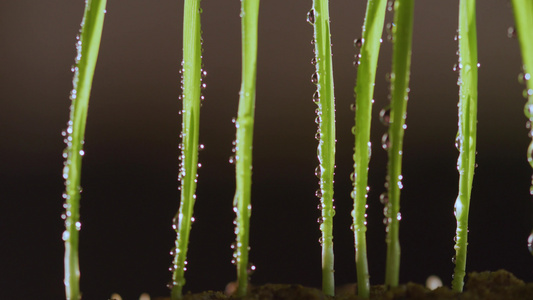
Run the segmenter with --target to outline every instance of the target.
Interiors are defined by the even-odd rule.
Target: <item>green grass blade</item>
[[[386,0],[368,0],[363,29],[362,39],[357,41],[356,44],[361,43],[361,53],[358,61],[357,80],[355,91],[356,96],[355,117],[355,146],[354,161],[353,190],[354,208],[352,212],[355,243],[355,255],[358,285],[358,296],[369,299],[370,293],[370,287],[366,243],[366,206],[368,179],[368,169],[371,153],[370,134],[372,106],[376,73],[387,2]]]
[[[241,13],[242,47],[242,80],[239,103],[238,114],[236,122],[236,191],[234,207],[235,207],[237,225],[235,229],[236,239],[236,245],[234,257],[237,268],[238,287],[237,292],[237,296],[243,296],[247,293],[249,266],[249,227],[251,211],[252,155],[252,149],[254,122],[257,57],[259,0],[242,0]]]
[[[175,244],[176,249],[174,254],[171,297],[173,300],[182,298],[182,290],[185,283],[184,275],[188,246],[189,236],[192,222],[195,199],[198,160],[200,104],[201,100],[201,73],[202,75],[200,8],[200,0],[185,0],[184,5],[183,48],[182,75],[183,102],[181,144],[181,163],[179,177],[181,184],[181,196],[179,210],[173,221],[173,227],[176,231],[177,237]]]
[[[73,88],[71,95],[70,119],[67,130],[63,133],[67,147],[64,153],[66,159],[63,174],[65,181],[66,190],[63,196],[66,201],[65,205],[66,211],[64,216],[66,229],[63,234],[63,238],[65,245],[64,270],[65,274],[64,281],[67,299],[77,300],[81,298],[79,283],[80,274],[78,253],[79,231],[81,226],[79,213],[80,199],[80,185],[84,138],[90,93],[99,50],[105,13],[106,0],[87,0],[80,32],[78,38],[76,64],[74,68]]]
[[[335,110],[331,42],[328,0],[313,0],[313,7],[308,15],[308,21],[314,25],[315,62],[316,72],[312,77],[312,82],[317,83],[317,91],[314,98],[318,106],[318,112],[317,121],[319,126],[318,131],[319,140],[318,157],[320,165],[317,174],[320,178],[320,188],[317,192],[317,197],[321,198],[321,208],[320,229],[322,233],[320,240],[322,247],[322,282],[323,292],[327,295],[334,296],[334,265],[333,242],[333,217],[335,213],[333,205],[333,182],[335,163]]]
[[[459,93],[459,126],[456,146],[460,152],[458,160],[459,182],[459,193],[455,205],[455,213],[457,221],[456,240],[455,248],[456,252],[454,260],[455,264],[454,277],[452,281],[452,288],[457,291],[462,291],[466,272],[467,239],[468,231],[468,217],[472,185],[475,167],[477,110],[477,89],[478,73],[476,23],[475,0],[460,0],[459,7],[459,29],[458,33],[459,47]]]
[[[527,102],[524,110],[525,114],[528,119],[528,128],[533,138],[533,79],[531,78],[533,75],[533,2],[529,0],[513,0],[513,9],[518,38],[520,45],[523,63],[523,73],[521,79],[525,81],[526,86],[525,95],[527,98]],[[528,147],[527,156],[527,160],[533,169],[533,139]],[[532,255],[533,253],[533,230],[529,236],[528,243],[529,249]],[[533,176],[530,192],[533,196]]]
[[[399,236],[400,206],[400,191],[402,187],[402,154],[407,102],[409,89],[413,22],[414,0],[396,0],[394,6],[394,26],[392,27],[393,53],[391,79],[391,105],[389,133],[384,140],[384,148],[388,149],[388,176],[387,180],[388,192],[388,201],[385,205],[387,224],[387,255],[385,284],[393,288],[399,284],[400,250]]]

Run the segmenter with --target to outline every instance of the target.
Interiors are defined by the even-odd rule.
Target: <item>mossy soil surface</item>
[[[446,287],[441,287],[434,290],[430,290],[419,284],[409,283],[390,290],[383,285],[371,287],[371,299],[382,300],[405,299],[437,299],[482,300],[529,299],[533,300],[533,283],[525,283],[506,271],[501,270],[494,272],[470,273],[463,293],[457,293]],[[196,294],[188,294],[184,296],[184,300],[204,300],[227,299],[256,300],[287,300],[292,299],[315,300],[356,300],[363,299],[356,296],[356,284],[348,285],[338,290],[335,297],[326,296],[318,289],[305,287],[293,284],[268,284],[260,286],[253,287],[248,295],[244,297],[229,296],[221,292],[208,291]],[[170,298],[157,298],[154,300],[162,300]]]

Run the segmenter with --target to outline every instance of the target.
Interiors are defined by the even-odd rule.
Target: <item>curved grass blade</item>
[[[335,213],[333,205],[333,182],[335,163],[335,108],[330,27],[328,0],[313,0],[313,7],[308,14],[308,22],[314,26],[314,33],[315,57],[313,61],[317,70],[313,75],[311,81],[317,85],[317,90],[313,99],[318,106],[317,115],[318,132],[316,136],[319,140],[318,151],[319,166],[316,173],[320,180],[320,188],[316,194],[321,200],[321,217],[319,221],[322,234],[320,241],[322,248],[322,286],[324,294],[334,296],[334,265],[333,242],[333,217]]]
[[[78,253],[79,231],[81,227],[79,212],[80,200],[80,185],[84,138],[91,87],[99,50],[105,13],[106,0],[87,0],[80,32],[76,46],[77,50],[76,64],[73,68],[74,73],[73,84],[73,89],[70,97],[72,101],[70,109],[70,119],[67,130],[63,133],[67,147],[64,153],[66,159],[63,174],[65,181],[66,190],[63,196],[66,200],[65,207],[66,211],[64,216],[66,229],[63,234],[63,239],[65,243],[64,272],[64,281],[67,299],[81,299],[79,284],[80,273]]]
[[[183,102],[182,118],[181,148],[179,180],[181,181],[181,196],[179,210],[173,221],[173,226],[177,234],[172,271],[171,296],[173,300],[182,298],[182,290],[185,283],[184,275],[190,230],[193,218],[193,210],[196,197],[196,188],[199,140],[199,120],[200,116],[202,60],[201,51],[200,0],[185,0],[184,5],[183,46],[182,76]]]
[[[525,108],[525,114],[528,119],[528,128],[533,138],[533,79],[531,78],[533,75],[533,2],[528,0],[513,0],[513,8],[518,38],[520,45],[523,63],[521,80],[525,81],[526,86],[525,95],[527,98],[527,102]],[[533,139],[528,147],[527,156],[528,161],[533,169]],[[533,256],[533,230],[528,239],[528,246],[531,253]],[[532,178],[532,184],[530,188],[530,192],[533,196],[533,176]]]
[[[385,284],[391,287],[396,287],[399,283],[400,251],[399,234],[399,223],[401,219],[400,208],[400,191],[402,187],[402,177],[401,173],[402,165],[403,142],[409,86],[412,39],[414,0],[396,0],[394,4],[394,24],[392,28],[393,52],[391,79],[391,101],[390,124],[388,135],[383,140],[383,147],[388,150],[388,173],[387,177],[388,195],[388,201],[385,205],[387,228],[387,254]]]
[[[475,0],[459,0],[459,29],[458,33],[459,47],[459,79],[458,83],[460,88],[459,95],[459,127],[456,145],[460,153],[458,158],[459,184],[459,193],[455,205],[455,215],[457,220],[456,241],[455,249],[456,253],[454,260],[455,264],[454,275],[452,282],[452,288],[459,292],[463,290],[464,278],[466,271],[467,238],[468,232],[468,218],[473,178],[475,170],[477,109],[477,88],[478,74],[476,23]]]
[[[361,47],[358,61],[357,80],[355,91],[356,98],[355,115],[355,144],[353,186],[352,198],[354,199],[354,208],[352,212],[355,247],[355,257],[357,272],[358,296],[364,298],[370,298],[370,289],[366,242],[366,203],[368,187],[368,169],[371,153],[370,133],[372,106],[376,73],[387,2],[386,0],[368,0],[363,28],[362,39],[355,41],[356,47]]]
[[[236,225],[235,229],[236,239],[236,245],[234,259],[237,269],[237,278],[238,282],[237,295],[242,297],[247,293],[250,268],[249,263],[249,225],[251,213],[252,151],[255,106],[257,55],[259,0],[241,0],[242,56],[242,79],[239,103],[238,114],[236,121],[236,192],[234,200],[234,210],[236,214]]]

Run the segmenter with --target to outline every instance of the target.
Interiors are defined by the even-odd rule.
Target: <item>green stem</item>
[[[403,140],[409,87],[413,22],[414,0],[396,0],[394,6],[394,25],[392,29],[393,49],[391,80],[391,105],[389,135],[384,140],[384,147],[388,149],[388,176],[387,180],[388,190],[388,202],[385,207],[386,213],[385,217],[387,222],[387,255],[385,284],[391,287],[399,286],[400,253],[399,232],[399,223],[401,219],[400,208],[400,191],[402,187],[402,177],[401,172],[402,166]]]
[[[67,147],[64,153],[66,159],[63,174],[65,181],[66,191],[63,196],[66,201],[65,205],[66,211],[64,216],[66,229],[63,234],[63,239],[65,243],[64,272],[64,281],[67,299],[77,300],[81,298],[79,283],[80,274],[78,253],[79,231],[81,226],[79,212],[81,189],[80,185],[84,138],[91,87],[98,55],[103,27],[105,12],[106,0],[87,0],[77,44],[77,51],[76,64],[74,68],[73,89],[71,93],[72,104],[70,110],[70,119],[67,130],[63,133]]]
[[[335,163],[335,114],[334,91],[331,44],[330,27],[328,0],[313,0],[313,7],[308,16],[308,21],[314,25],[314,35],[316,71],[311,80],[317,84],[317,95],[318,115],[317,119],[319,126],[318,132],[319,138],[318,153],[319,165],[320,188],[316,195],[321,199],[322,212],[319,223],[322,234],[320,241],[322,245],[322,286],[324,294],[334,296],[334,265],[333,242],[333,217],[335,213],[333,205],[333,183]]]
[[[236,193],[234,202],[237,224],[235,229],[236,239],[236,247],[234,255],[237,268],[237,274],[238,282],[237,295],[242,296],[246,295],[247,291],[249,267],[249,226],[251,213],[252,149],[254,122],[256,77],[257,61],[257,53],[259,0],[242,0],[241,12],[242,48],[242,80],[236,126],[237,131],[236,136]]]
[[[370,134],[372,106],[376,73],[387,2],[386,0],[368,0],[363,30],[362,39],[356,42],[356,47],[360,42],[361,52],[358,62],[357,79],[355,90],[356,97],[355,116],[355,142],[353,188],[354,209],[352,212],[355,243],[355,258],[357,271],[358,289],[358,295],[363,298],[370,298],[370,287],[366,243],[366,206],[368,179],[368,169],[371,153]]]
[[[182,79],[183,99],[181,145],[180,143],[181,153],[180,159],[181,163],[179,177],[181,184],[181,196],[179,210],[173,221],[173,227],[176,231],[177,237],[175,244],[176,249],[174,254],[171,297],[173,300],[182,298],[182,290],[185,283],[184,275],[190,230],[193,219],[193,211],[195,199],[198,160],[200,107],[201,97],[201,73],[202,75],[200,8],[200,0],[185,0],[184,7],[183,46]]]
[[[458,158],[459,184],[459,193],[455,205],[455,213],[457,221],[456,240],[455,251],[456,249],[454,276],[452,282],[452,288],[456,291],[463,291],[464,277],[466,273],[466,263],[469,207],[475,166],[476,144],[477,104],[477,80],[478,74],[476,25],[475,0],[460,0],[459,7],[459,29],[458,33],[459,47],[459,83],[460,88],[459,95],[459,125],[457,141],[457,146],[460,153]]]

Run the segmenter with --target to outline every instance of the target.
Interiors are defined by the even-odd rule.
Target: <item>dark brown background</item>
[[[169,224],[178,207],[178,135],[180,130],[179,73],[183,1],[109,1],[100,54],[95,75],[88,120],[82,182],[81,281],[84,299],[105,299],[114,291],[131,300],[142,292],[158,295],[168,294],[170,251],[175,236]],[[75,39],[83,13],[84,1],[62,0],[43,1],[5,0],[0,3],[0,238],[0,297],[6,299],[59,299],[63,297],[62,190],[62,132],[68,120]],[[316,187],[316,150],[311,57],[312,27],[304,21],[312,0],[262,0],[260,13],[251,241],[251,260],[257,267],[252,283],[297,283],[320,286],[320,257]],[[454,228],[453,206],[457,192],[455,135],[457,128],[457,74],[451,70],[455,62],[458,1],[416,1],[411,86],[405,143],[401,233],[402,253],[401,280],[422,282],[432,273],[451,283]],[[485,0],[478,3],[479,73],[479,110],[478,163],[472,196],[468,265],[469,272],[506,268],[527,281],[533,280],[533,261],[525,242],[533,226],[531,197],[528,193],[531,171],[525,159],[528,139],[525,127],[523,88],[517,81],[521,63],[517,40],[507,38],[507,28],[513,25],[511,6],[508,0]],[[208,73],[200,136],[205,149],[201,154],[197,205],[191,238],[186,290],[223,289],[235,276],[230,246],[234,237],[232,203],[234,188],[234,166],[228,163],[235,131],[231,119],[236,115],[240,77],[240,0],[203,0],[202,24],[204,43],[204,65]],[[335,0],[330,3],[338,128],[335,231],[336,277],[339,284],[355,281],[353,237],[350,230],[352,153],[353,89],[355,78],[353,39],[360,37],[366,1]],[[383,190],[387,155],[378,144],[385,129],[377,120],[377,114],[387,103],[386,73],[390,71],[391,43],[383,42],[374,104],[373,151],[370,173],[368,248],[372,284],[382,283],[386,248],[379,195]]]

